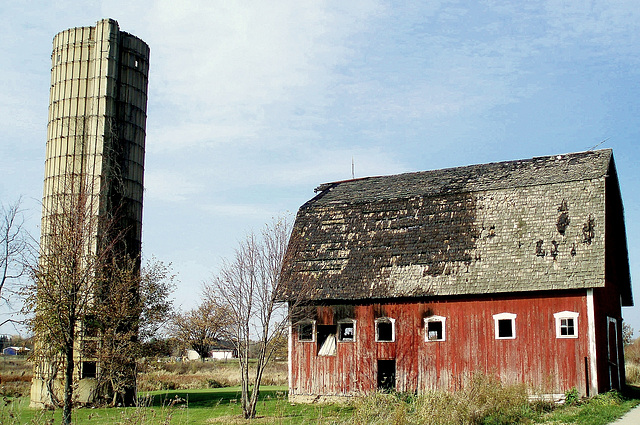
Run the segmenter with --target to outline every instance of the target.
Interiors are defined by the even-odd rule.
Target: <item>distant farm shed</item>
[[[574,387],[583,395],[592,395],[611,389],[619,389],[624,381],[621,307],[633,305],[621,195],[611,149],[389,176],[364,178],[320,185],[316,196],[299,208],[282,271],[282,300],[293,302],[298,293],[308,293],[306,304],[291,323],[289,358],[289,389],[292,400],[344,397],[383,388],[411,392],[462,387],[475,372],[497,375],[504,383],[526,383],[549,394],[561,394]]]
[[[30,350],[29,348],[23,347],[11,346],[3,349],[2,352],[3,355],[13,356],[20,355],[27,355]]]
[[[209,358],[216,360],[227,360],[237,358],[237,351],[233,343],[229,341],[219,341],[213,344],[209,353]]]

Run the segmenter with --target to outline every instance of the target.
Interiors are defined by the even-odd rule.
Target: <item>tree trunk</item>
[[[71,423],[73,392],[73,372],[74,368],[73,349],[73,341],[65,348],[65,374],[64,378],[65,380],[64,393],[62,423],[65,425],[70,425]]]
[[[245,419],[251,419],[255,418],[255,405],[250,404],[249,378],[249,344],[245,343],[242,349],[241,370],[242,368],[242,404],[243,414]]]
[[[266,362],[265,357],[266,346],[262,345],[259,353],[256,365],[256,372],[254,380],[254,386],[248,406],[248,410],[250,414],[251,419],[255,418],[257,405],[260,389],[260,385]]]
[[[244,417],[247,419],[254,419],[256,415],[256,411],[258,398],[259,394],[259,385],[254,385],[248,405],[247,410],[249,415]]]

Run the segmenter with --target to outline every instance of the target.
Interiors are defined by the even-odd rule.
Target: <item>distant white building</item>
[[[194,350],[189,349],[189,350],[186,351],[186,359],[190,361],[196,360],[200,360],[201,358],[201,356]]]
[[[217,349],[213,349],[209,352],[209,356],[211,359],[218,360],[227,360],[232,359],[237,357],[236,353],[234,349],[226,348],[215,348]]]

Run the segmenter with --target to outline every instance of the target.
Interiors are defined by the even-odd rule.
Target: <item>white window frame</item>
[[[570,311],[563,311],[554,314],[555,322],[556,334],[556,338],[561,339],[573,339],[578,338],[578,321],[579,313]],[[562,319],[573,319],[574,323],[574,335],[561,335],[561,323]]]
[[[316,321],[314,320],[301,320],[303,321],[298,322],[297,337],[298,342],[309,343],[314,343],[316,340]],[[312,326],[312,332],[311,339],[301,339],[301,334],[300,330],[303,325],[307,325],[309,324],[313,325]]]
[[[386,317],[380,317],[375,320],[375,341],[378,342],[395,342],[395,320],[394,318]],[[378,327],[379,323],[390,323],[391,327],[392,337],[390,341],[388,340],[379,340],[379,336]]]
[[[515,320],[517,315],[513,313],[509,313],[505,312],[506,313],[501,313],[493,315],[495,332],[495,339],[505,340],[508,339],[516,339],[516,325]],[[512,336],[508,337],[499,337],[499,320],[511,320],[512,326]]]
[[[424,319],[424,325],[425,341],[428,342],[446,341],[446,317],[433,315],[435,316],[429,316]],[[430,339],[428,333],[428,324],[432,322],[441,322],[442,326],[442,339]]]
[[[337,322],[337,341],[340,342],[350,343],[351,342],[355,342],[356,340],[357,335],[356,330],[356,320],[354,319],[342,319]],[[346,324],[349,323],[353,325],[353,335],[352,339],[342,339],[341,326],[342,324]]]

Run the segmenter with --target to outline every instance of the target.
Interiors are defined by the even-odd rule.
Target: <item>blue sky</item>
[[[639,275],[640,197],[637,193],[640,125],[640,10],[636,1],[438,1],[398,2],[370,0],[301,2],[297,1],[61,1],[9,2],[0,6],[0,201],[8,203],[22,195],[32,233],[38,234],[46,135],[51,43],[54,34],[69,27],[94,25],[99,18],[116,18],[122,30],[139,36],[151,46],[146,152],[143,246],[145,256],[172,262],[180,281],[175,302],[186,309],[197,303],[200,286],[250,229],[258,229],[275,215],[294,213],[320,183],[350,178],[353,157],[356,178],[581,151],[597,146],[614,150],[625,208],[632,278]],[[640,331],[640,308],[624,309],[625,320]],[[636,285],[635,299],[640,305],[640,285]]]

